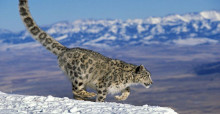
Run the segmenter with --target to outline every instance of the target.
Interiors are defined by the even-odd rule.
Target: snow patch
[[[21,40],[22,38],[23,40],[30,36],[31,36],[26,30],[25,33],[21,36]]]
[[[156,24],[156,26],[152,28],[151,33],[151,34],[155,35],[164,33],[165,31],[162,26],[158,24],[157,26]]]
[[[184,32],[188,32],[189,31],[186,26],[185,23],[184,25],[175,27],[170,30],[174,33],[180,34],[178,33]]]
[[[139,24],[138,26],[137,24],[137,28],[139,34],[140,33],[146,30],[143,26]]]
[[[68,35],[64,35],[56,38],[54,38],[58,41],[62,40],[68,37]]]
[[[150,17],[146,19],[146,22],[153,24],[157,24],[161,23],[162,19],[159,17]]]
[[[154,36],[152,35],[150,35],[143,38],[145,40],[150,40],[154,38]]]
[[[46,97],[40,96],[31,96],[17,95],[13,95],[7,94],[0,92],[0,113],[3,114],[21,114],[26,113],[30,114],[43,113],[55,113],[59,114],[63,113],[68,114],[72,113],[77,114],[116,114],[114,113],[121,114],[172,114],[177,114],[173,109],[165,107],[153,106],[143,105],[145,106],[135,106],[127,104],[123,104],[107,102],[100,103],[94,102],[84,101],[80,101],[67,98],[59,98],[51,96]]]
[[[118,30],[118,27],[116,25],[112,25],[109,30],[110,31],[115,34],[117,34]]]
[[[34,48],[41,47],[41,44],[37,42],[31,42],[31,43],[17,44],[4,44],[6,43],[1,44],[0,49],[0,51],[6,51],[8,49],[19,49],[30,48]]]
[[[202,11],[204,12],[200,12],[200,14],[203,18],[208,19],[210,19],[214,21],[220,21],[220,13],[216,11]]]
[[[217,27],[218,28],[213,31],[212,30],[212,34],[215,34],[220,33],[220,22],[217,26]]]
[[[188,39],[183,39],[173,40],[173,44],[174,43],[178,45],[191,46],[202,44],[208,43],[215,44],[219,42],[216,40],[211,39],[207,38],[186,38]]]

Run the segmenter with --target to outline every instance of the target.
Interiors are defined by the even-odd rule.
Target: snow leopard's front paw
[[[92,92],[88,92],[84,90],[79,90],[81,91],[75,91],[77,92],[73,91],[74,95],[78,96],[82,98],[89,98],[94,97],[98,94]]]
[[[121,96],[123,95],[119,96],[117,96],[119,95],[115,96],[115,99],[119,101],[122,101],[127,99],[127,96]]]
[[[90,98],[93,97],[97,96],[97,94],[93,92],[88,92],[86,97]]]

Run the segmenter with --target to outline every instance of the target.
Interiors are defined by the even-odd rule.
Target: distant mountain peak
[[[200,14],[203,18],[208,19],[215,21],[220,21],[220,12],[219,11],[215,11],[213,10],[211,11],[206,11],[200,12]]]
[[[156,24],[162,24],[172,22],[176,23],[177,21],[188,22],[193,21],[191,20],[200,21],[206,19],[208,19],[214,21],[220,21],[220,12],[218,11],[213,10],[209,11],[204,11],[197,13],[188,13],[180,15],[181,14],[174,14],[163,17],[150,17],[145,20],[149,23]]]

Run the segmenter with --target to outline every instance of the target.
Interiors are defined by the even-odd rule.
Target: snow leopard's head
[[[135,72],[134,79],[135,83],[139,83],[143,84],[146,88],[149,88],[152,83],[153,85],[153,81],[152,81],[150,72],[142,65],[138,66],[135,70]]]

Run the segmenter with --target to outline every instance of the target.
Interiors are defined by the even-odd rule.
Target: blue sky
[[[171,14],[177,14],[175,13],[182,14],[192,12],[198,12],[208,10],[220,10],[220,0],[30,0],[30,9],[33,16],[39,25],[46,25],[61,21],[73,21],[79,19],[122,19],[122,20],[138,18],[146,18],[150,16],[165,16]],[[23,25],[18,14],[18,0],[0,0],[0,29],[7,29],[13,31],[19,31],[24,29]]]

